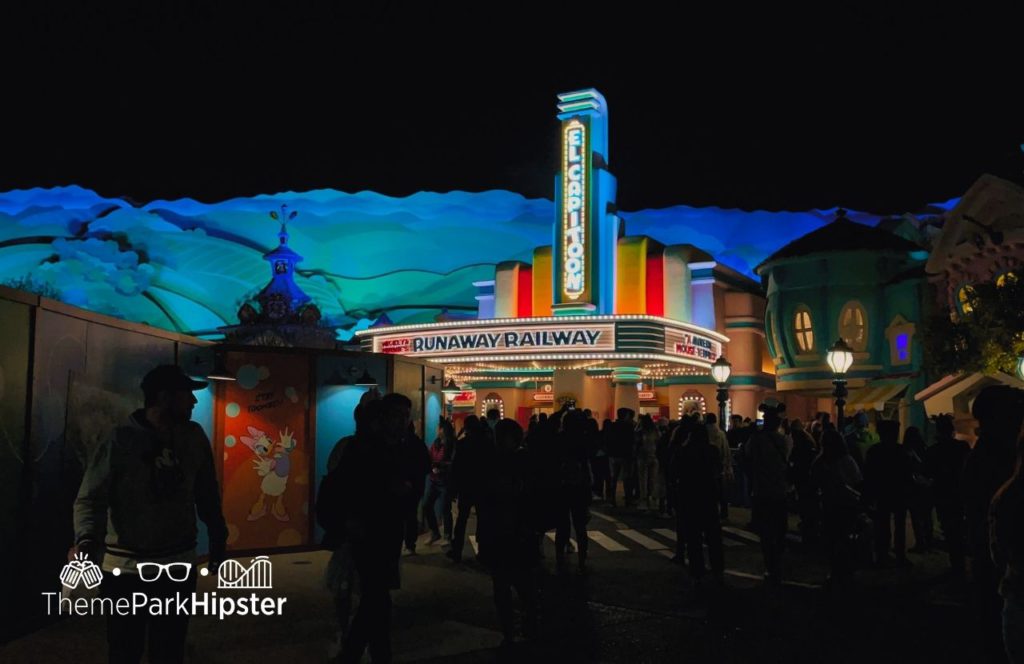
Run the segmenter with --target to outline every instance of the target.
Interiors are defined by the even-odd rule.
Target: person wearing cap
[[[227,535],[210,441],[199,425],[190,419],[196,401],[193,391],[205,388],[207,383],[191,379],[176,365],[161,365],[147,373],[141,384],[145,404],[92,452],[74,506],[75,545],[70,555],[85,554],[91,561],[100,561],[104,576],[100,591],[115,602],[142,591],[150,600],[191,594],[196,588],[197,532],[196,514],[206,525],[209,537],[210,569],[214,573],[224,557]],[[183,662],[188,616],[171,613],[154,617],[147,612],[121,616],[114,612],[107,617],[107,637],[110,662],[139,662],[146,648],[151,662]],[[144,563],[173,564],[175,570],[187,569],[185,578],[167,568]]]
[[[1024,418],[1024,391],[1005,385],[995,385],[982,388],[970,409],[979,426],[979,438],[967,457],[961,481],[967,524],[967,551],[970,564],[973,606],[984,630],[985,644],[993,649],[989,654],[995,662],[1001,655],[1001,617],[1003,602],[997,591],[999,581],[989,547],[989,511],[993,497],[1002,485],[1008,481],[1014,472],[1016,457],[1015,443]]]

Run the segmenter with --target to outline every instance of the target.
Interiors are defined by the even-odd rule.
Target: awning
[[[894,400],[901,396],[908,388],[907,384],[894,383],[877,385],[869,384],[864,387],[852,392],[847,399],[846,409],[850,412],[861,410],[869,410],[884,411],[886,403]]]

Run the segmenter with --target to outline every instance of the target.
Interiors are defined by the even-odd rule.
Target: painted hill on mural
[[[399,198],[368,191],[349,193],[333,190],[290,192],[204,203],[189,199],[156,201],[141,206],[101,196],[80,186],[0,192],[0,283],[26,288],[87,309],[172,330],[206,335],[220,326],[237,323],[237,308],[269,281],[270,269],[261,256],[276,245],[278,226],[267,214],[284,204],[300,214],[289,224],[290,246],[305,258],[297,269],[297,283],[321,308],[327,322],[340,328],[339,338],[346,339],[385,313],[395,323],[430,321],[443,310],[471,314],[475,309],[473,281],[493,278],[495,264],[508,259],[529,261],[534,247],[551,242],[554,205],[549,199],[529,199],[509,191],[419,193]],[[630,235],[646,234],[666,244],[689,243],[704,249],[721,262],[749,276],[757,263],[789,242],[829,222],[835,211],[775,212],[678,206],[620,213]],[[879,216],[851,211],[853,220],[875,226]],[[929,207],[932,215],[950,209],[956,199]]]

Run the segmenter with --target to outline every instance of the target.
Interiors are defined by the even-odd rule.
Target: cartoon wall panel
[[[309,403],[309,364],[307,358],[300,355],[232,352],[227,354],[226,367],[238,380],[219,385],[215,422],[215,452],[221,465],[224,512],[229,532],[228,547],[232,550],[263,549],[311,544],[310,514],[312,497],[310,475],[313,452]]]

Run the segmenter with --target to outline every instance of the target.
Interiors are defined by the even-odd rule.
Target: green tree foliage
[[[926,364],[937,375],[965,372],[995,373],[1000,372],[1014,373],[1018,357],[1024,354],[1024,278],[1006,279],[1001,287],[993,283],[975,284],[969,312],[952,314],[948,310],[935,315],[926,323],[923,336]],[[1024,277],[1024,271],[1018,268],[1015,273]]]

